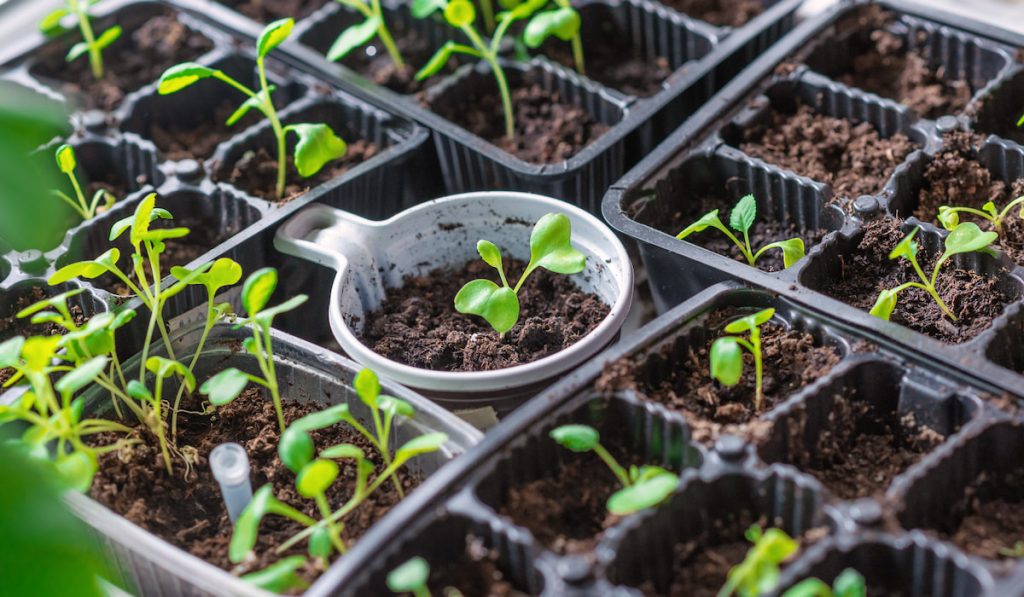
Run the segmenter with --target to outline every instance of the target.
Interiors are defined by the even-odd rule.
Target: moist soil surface
[[[5,341],[16,336],[43,336],[62,335],[67,331],[55,323],[31,324],[30,318],[18,319],[17,313],[30,306],[57,293],[49,292],[38,286],[33,286],[15,298],[12,304],[6,307],[10,315],[0,318],[0,341]],[[86,318],[80,306],[70,304],[69,311],[76,324],[80,326],[85,324]],[[0,371],[0,386],[7,382],[14,373],[14,369],[3,367]]]
[[[766,123],[758,124],[746,131],[740,149],[748,154],[806,177],[831,185],[837,197],[855,198],[861,195],[880,193],[894,171],[917,146],[904,134],[898,133],[884,140],[869,122],[857,123],[814,113],[809,106],[801,104],[794,115],[772,110]]]
[[[819,429],[814,449],[807,449],[804,442],[806,420],[791,426],[790,464],[813,475],[837,498],[847,500],[882,495],[895,478],[944,440],[943,436],[928,427],[917,425],[911,413],[902,416],[892,411],[885,412],[863,400],[852,400],[845,396],[836,395],[828,420],[827,428]],[[767,461],[773,461],[769,456],[764,455]]]
[[[696,347],[688,346],[683,338],[638,362],[622,359],[607,366],[595,385],[601,391],[630,389],[673,410],[684,414],[691,426],[695,440],[711,443],[726,427],[750,423],[757,415],[753,407],[756,386],[752,355],[744,350],[744,369],[740,382],[727,388],[711,378],[709,356],[711,344],[722,334],[721,330],[728,322],[755,311],[730,308],[712,312],[706,325],[711,331],[708,338]],[[761,408],[765,412],[788,398],[802,387],[827,374],[841,360],[840,352],[834,347],[818,346],[810,334],[795,330],[789,330],[770,322],[762,326],[762,338],[764,403]]]
[[[37,75],[62,81],[62,91],[67,94],[81,96],[86,108],[111,110],[121,103],[127,94],[157,80],[166,69],[178,63],[193,60],[211,49],[213,44],[204,36],[187,28],[171,13],[149,19],[137,27],[126,27],[120,39],[103,52],[105,75],[99,82],[93,76],[87,55],[69,63],[64,60],[68,48],[63,44],[49,48],[34,71]]]
[[[952,528],[937,531],[942,538],[955,544],[970,554],[991,560],[1002,560],[1007,569],[1020,560],[1013,553],[1018,543],[1024,540],[1024,494],[1021,490],[1024,485],[1024,474],[1018,473],[996,477],[984,473],[977,482],[968,487],[964,499],[952,509],[956,515],[949,520],[960,520],[959,524]]]
[[[448,595],[451,589],[457,589],[460,594],[468,596],[507,597],[525,597],[526,593],[518,590],[499,568],[499,553],[495,550],[488,550],[479,537],[467,536],[464,557],[449,560],[441,567],[432,567],[428,586],[432,595]]]
[[[767,244],[799,237],[804,241],[806,251],[818,243],[829,231],[825,229],[803,229],[790,222],[781,222],[768,218],[759,211],[757,220],[749,233],[750,244],[754,252]],[[683,202],[683,208],[672,213],[668,227],[661,228],[668,234],[676,235],[699,218],[714,209],[719,209],[719,218],[727,227],[732,208],[737,202],[703,194],[695,200],[689,198]],[[748,263],[738,246],[717,229],[709,228],[703,231],[691,234],[684,240],[717,253],[728,256],[744,264]],[[786,269],[781,249],[772,249],[761,255],[756,262],[756,267],[765,271],[774,272]],[[742,239],[742,234],[736,233],[738,238]]]
[[[288,17],[292,17],[298,20],[306,17],[330,0],[215,0],[219,3],[233,8],[242,14],[258,22],[266,24],[272,21]]]
[[[590,453],[578,454],[562,450],[562,464],[555,477],[543,478],[508,488],[498,512],[531,531],[535,538],[551,550],[560,554],[586,554],[594,549],[606,530],[618,523],[622,518],[608,513],[607,499],[622,486],[602,459]],[[624,453],[613,444],[605,446],[623,466],[644,465],[637,455]]]
[[[179,418],[179,445],[195,447],[194,463],[187,473],[180,459],[176,459],[174,475],[167,475],[158,446],[148,435],[143,442],[103,456],[91,490],[92,497],[132,522],[196,556],[224,569],[240,574],[262,569],[278,560],[276,547],[304,528],[287,518],[270,515],[263,521],[254,557],[237,566],[228,559],[228,548],[233,528],[224,506],[219,487],[210,470],[207,458],[214,447],[225,442],[238,442],[245,448],[250,460],[252,485],[256,489],[270,482],[276,497],[315,518],[320,518],[314,502],[300,497],[295,488],[295,475],[281,463],[277,455],[279,433],[273,402],[252,386],[232,403],[207,416],[182,412]],[[343,537],[349,547],[400,500],[397,491],[389,481],[384,484],[346,519]],[[368,454],[376,453],[373,447],[360,435],[344,424],[311,433],[317,448],[346,443],[356,444]],[[329,488],[327,498],[337,508],[348,499],[355,484],[354,468],[343,464],[338,480]],[[285,420],[290,422],[317,409],[312,403],[284,402]],[[323,571],[313,563],[299,572],[310,583]],[[422,481],[410,475],[399,475],[407,494]],[[306,544],[301,542],[281,555],[306,555]],[[98,444],[111,443],[112,437],[98,437]]]
[[[667,59],[659,56],[651,60],[642,57],[629,42],[629,38],[624,32],[617,30],[612,22],[605,22],[609,25],[607,33],[591,43],[584,42],[584,69],[587,77],[602,84],[625,94],[646,97],[652,96],[662,89],[662,83],[671,75],[673,71]],[[540,53],[549,58],[558,61],[570,69],[577,69],[570,43],[552,38],[541,47]],[[597,39],[598,35],[588,36],[584,30],[584,38],[592,37]]]
[[[572,276],[554,274],[538,267],[519,291],[520,315],[518,323],[501,338],[483,318],[456,312],[452,305],[455,296],[466,283],[483,277],[501,285],[496,270],[479,259],[467,263],[458,271],[437,269],[424,276],[407,276],[400,288],[391,288],[379,310],[368,315],[362,341],[376,352],[390,359],[419,368],[441,371],[482,371],[502,369],[531,362],[556,353],[576,343],[601,323],[611,310],[597,295],[584,292],[577,287]],[[522,261],[505,259],[506,276],[514,284],[526,266]]]
[[[557,163],[569,159],[607,131],[609,127],[598,121],[584,109],[564,101],[559,92],[546,90],[538,84],[520,84],[522,79],[508,72],[515,121],[515,137],[509,140],[505,135],[505,124],[501,100],[496,85],[488,80],[485,90],[461,93],[452,97],[450,93],[429,106],[436,113],[499,147],[505,151],[529,163]]]
[[[174,122],[162,123],[156,120],[151,120],[147,130],[147,137],[152,140],[168,161],[190,159],[204,160],[212,156],[217,146],[260,120],[255,110],[249,113],[233,126],[229,126],[225,123],[241,103],[233,100],[225,100],[213,110],[212,118],[191,126],[183,125]]]
[[[271,202],[286,203],[304,194],[314,187],[340,176],[352,168],[378,154],[382,149],[373,143],[360,139],[347,141],[347,150],[344,156],[327,164],[316,174],[309,178],[301,178],[294,164],[294,139],[290,139],[287,162],[287,170],[284,197],[279,199],[276,192],[278,169],[276,152],[263,147],[245,152],[234,164],[227,168],[215,169],[214,178],[219,181],[227,182],[255,196]],[[341,134],[337,129],[335,134]]]
[[[958,319],[954,321],[947,317],[927,292],[916,288],[907,289],[899,294],[898,301],[890,320],[947,343],[956,344],[970,340],[990,326],[993,319],[999,315],[1010,299],[1001,287],[999,278],[957,267],[954,258],[943,265],[936,283],[938,294]],[[885,218],[870,222],[865,226],[863,235],[855,249],[840,256],[841,274],[838,279],[817,284],[819,290],[854,307],[867,311],[873,307],[880,291],[894,288],[905,282],[921,280],[907,259],[889,260],[889,254],[905,235],[898,220]],[[930,275],[938,256],[927,253],[921,241],[922,233],[915,237],[921,249],[917,259],[925,273]]]
[[[1000,212],[1012,201],[1024,194],[1024,179],[1019,179],[1009,184],[998,178],[978,160],[978,149],[984,141],[983,136],[964,132],[955,132],[944,137],[944,148],[927,167],[924,173],[924,184],[918,195],[918,201],[913,213],[918,219],[941,226],[937,216],[940,206],[967,207],[980,210],[985,203],[992,201]],[[1024,220],[1020,216],[1020,209],[1014,207],[1004,220],[998,244],[1005,253],[1019,265],[1024,265]],[[988,220],[960,212],[960,221],[976,222],[983,230],[995,229]]]
[[[416,81],[414,77],[420,65],[426,64],[437,50],[428,39],[419,34],[416,30],[407,28],[397,22],[389,24],[392,35],[405,64],[405,68],[398,68],[384,47],[376,37],[368,44],[355,49],[340,62],[376,83],[400,94],[415,94],[432,85],[445,75],[455,71],[454,60],[450,62],[439,74],[424,81]],[[324,48],[325,53],[330,46]]]
[[[717,26],[740,27],[764,11],[764,0],[663,0],[660,2],[693,18],[699,19]]]

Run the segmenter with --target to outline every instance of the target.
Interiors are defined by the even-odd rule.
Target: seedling
[[[624,516],[658,505],[665,501],[680,483],[678,476],[658,466],[649,465],[624,467],[601,445],[598,431],[590,426],[571,424],[555,428],[549,434],[557,443],[574,452],[579,453],[593,452],[605,463],[623,487],[608,497],[607,506],[609,512],[615,515]]]
[[[780,565],[797,552],[799,546],[797,542],[781,529],[773,528],[763,531],[760,526],[755,524],[747,529],[745,537],[754,544],[748,551],[744,560],[729,571],[726,583],[718,593],[718,597],[729,597],[736,594],[742,597],[755,597],[772,592],[776,587],[780,574]]]
[[[413,0],[411,11],[415,18],[427,18],[441,8],[445,20],[449,25],[463,32],[471,42],[471,46],[451,41],[445,43],[415,76],[417,81],[422,81],[439,72],[455,54],[464,54],[483,60],[488,64],[494,76],[499,89],[504,113],[506,137],[513,140],[515,133],[514,112],[506,74],[499,62],[499,51],[504,37],[513,23],[530,17],[534,12],[545,4],[548,0],[529,0],[499,15],[499,22],[488,45],[475,27],[476,11],[470,0]]]
[[[65,32],[61,24],[62,20],[69,15],[73,15],[77,21],[83,40],[73,45],[66,56],[66,61],[71,62],[87,54],[94,79],[98,80],[104,78],[104,67],[102,52],[119,39],[122,33],[122,27],[118,25],[108,28],[97,37],[94,32],[88,10],[99,0],[66,0],[65,6],[48,13],[39,24],[40,29],[47,35],[53,35]]]
[[[1017,559],[1024,558],[1024,541],[1019,541],[1011,548],[1000,548],[998,551],[999,555],[1009,558],[1015,558]]]
[[[944,244],[945,250],[936,262],[930,277],[926,276],[917,260],[918,246],[914,238],[919,229],[915,228],[890,252],[889,259],[903,258],[911,263],[920,280],[902,284],[896,288],[882,290],[870,312],[874,316],[888,321],[896,306],[899,293],[909,288],[918,288],[926,291],[949,318],[956,322],[956,317],[942,300],[936,288],[936,282],[943,264],[954,255],[986,250],[999,236],[993,231],[983,232],[975,223],[962,223],[947,235]]]
[[[97,190],[93,197],[91,202],[87,201],[80,184],[75,174],[77,163],[75,152],[70,145],[64,144],[57,149],[55,157],[59,169],[69,178],[75,194],[74,198],[69,197],[66,193],[54,189],[53,194],[69,205],[84,220],[92,219],[97,213],[102,201],[104,209],[110,209],[117,199],[112,194],[104,189]]]
[[[402,593],[411,593],[416,597],[430,597],[431,593],[428,587],[430,568],[426,560],[417,556],[407,561],[390,572],[385,579],[388,589],[397,594]]]
[[[207,396],[213,406],[223,406],[236,399],[250,382],[262,386],[270,391],[277,415],[280,431],[284,432],[286,427],[279,385],[275,368],[271,330],[273,320],[277,315],[296,309],[308,300],[307,295],[298,295],[276,306],[267,308],[267,304],[277,286],[278,274],[274,268],[263,268],[250,275],[242,288],[242,304],[249,316],[239,322],[239,326],[250,325],[253,335],[243,342],[244,349],[256,358],[262,377],[250,374],[235,368],[228,368],[215,375],[202,384],[199,392]]]
[[[233,563],[241,563],[256,545],[261,521],[270,514],[286,517],[307,528],[278,546],[276,553],[282,554],[301,541],[307,541],[308,555],[320,561],[325,569],[332,554],[345,554],[347,547],[342,538],[344,519],[412,458],[439,450],[449,438],[443,433],[429,433],[415,437],[397,449],[391,462],[371,481],[375,468],[359,447],[348,444],[339,444],[322,450],[317,458],[314,442],[309,433],[344,422],[350,424],[354,419],[347,404],[340,404],[295,420],[282,434],[278,446],[278,454],[282,462],[296,474],[295,488],[300,496],[314,501],[320,516],[319,521],[275,497],[272,484],[266,484],[255,492],[251,501],[237,520],[229,548],[229,557]],[[285,558],[270,568],[244,578],[264,588],[280,591],[302,587],[295,571],[305,564],[305,558]],[[336,460],[353,461],[355,466],[355,486],[346,502],[338,509],[333,509],[326,495],[339,476],[340,468]]]
[[[940,206],[938,215],[938,219],[945,229],[952,231],[959,225],[959,214],[964,213],[978,216],[990,222],[998,236],[1002,234],[1002,224],[1014,208],[1019,206],[1018,217],[1024,219],[1024,195],[1013,200],[1000,211],[992,201],[986,202],[980,210],[966,207],[960,207]]]
[[[727,386],[735,386],[741,378],[744,366],[742,349],[749,351],[754,358],[755,372],[755,390],[754,411],[760,412],[764,400],[763,385],[763,361],[760,326],[769,321],[775,314],[775,308],[769,308],[733,321],[726,325],[724,331],[729,334],[749,334],[748,339],[737,336],[723,336],[713,341],[710,352],[710,372],[713,378]]]
[[[270,123],[275,137],[278,157],[276,193],[279,198],[284,198],[287,163],[287,133],[295,133],[298,138],[293,161],[300,176],[307,178],[314,176],[328,163],[343,156],[347,150],[346,143],[325,123],[301,123],[284,126],[281,122],[271,96],[275,89],[268,81],[265,64],[266,56],[290,36],[294,26],[294,19],[288,18],[269,23],[260,35],[257,45],[257,67],[260,84],[259,91],[252,90],[220,70],[190,62],[179,64],[170,68],[162,75],[158,85],[158,92],[162,95],[173,94],[203,79],[211,78],[221,81],[249,97],[226,121],[227,126],[234,125],[253,109],[258,110]]]
[[[585,76],[585,64],[583,47],[580,33],[581,25],[581,16],[568,0],[554,0],[554,8],[536,12],[529,21],[524,31],[523,39],[527,46],[534,49],[538,48],[548,39],[553,37],[571,44],[575,68],[579,74]]]
[[[461,313],[482,316],[501,336],[513,328],[519,319],[520,306],[517,294],[531,273],[540,267],[559,274],[569,275],[582,272],[586,264],[586,257],[571,245],[571,221],[563,214],[550,213],[541,217],[532,229],[530,242],[531,252],[530,261],[514,288],[510,286],[505,273],[500,249],[492,242],[484,240],[477,241],[477,250],[483,260],[498,271],[502,283],[500,287],[490,280],[482,279],[473,280],[461,288],[454,300],[455,309]]]
[[[678,234],[675,238],[682,240],[694,233],[703,231],[710,227],[720,231],[739,248],[750,266],[755,266],[757,260],[767,251],[773,249],[780,249],[783,253],[784,268],[789,267],[805,256],[805,247],[802,239],[797,237],[764,245],[754,253],[749,240],[749,232],[755,222],[757,213],[756,200],[751,193],[741,198],[730,213],[729,224],[733,229],[744,234],[742,243],[721,221],[717,209],[706,214]]]
[[[380,39],[396,68],[401,71],[405,71],[406,65],[385,22],[380,0],[337,0],[340,4],[352,8],[364,16],[366,20],[353,25],[342,31],[327,53],[327,58],[334,63],[341,60],[353,50],[370,42],[375,36]]]
[[[782,597],[866,597],[867,593],[866,583],[863,576],[853,569],[847,567],[835,579],[831,587],[820,579],[814,578],[805,579],[785,592]]]

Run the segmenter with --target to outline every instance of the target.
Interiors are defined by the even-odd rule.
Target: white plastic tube
[[[219,445],[210,453],[209,462],[212,472],[220,487],[222,494],[230,519],[233,524],[251,500],[252,496],[252,488],[250,478],[250,466],[246,451],[242,446],[236,443],[225,443]]]

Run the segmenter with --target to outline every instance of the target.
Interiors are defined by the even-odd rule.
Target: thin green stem
[[[160,446],[162,455],[168,474],[172,476],[173,472],[171,459],[165,434],[161,411],[162,411],[162,399],[163,377],[157,376],[155,381],[154,404],[154,419],[153,423]]]
[[[406,65],[402,56],[392,36],[385,23],[383,12],[381,8],[380,0],[371,0],[372,14],[379,18],[379,23],[377,30],[377,34],[396,67],[400,71],[405,71]]]
[[[755,326],[750,332],[750,342],[754,359],[755,367],[755,381],[756,385],[755,402],[755,412],[760,412],[761,410],[764,398],[763,385],[763,359],[761,347],[761,336],[759,327]]]
[[[468,25],[461,28],[476,48],[481,51],[481,58],[486,61],[491,68],[498,86],[502,101],[505,123],[505,131],[507,139],[513,139],[515,135],[515,127],[513,107],[506,77],[504,71],[498,62],[496,48],[500,41],[500,37],[507,28],[511,21],[508,19],[504,19],[490,46],[487,45],[473,27]]]
[[[286,134],[274,107],[271,97],[267,78],[264,58],[260,57],[257,61],[261,89],[263,96],[264,113],[271,123],[274,133],[278,151],[278,167],[276,189],[278,198],[284,198],[287,162]]]
[[[81,208],[80,212],[84,219],[89,219],[87,208],[88,203],[85,197],[79,182],[73,171],[68,173],[68,177],[75,192],[76,197]]]
[[[480,0],[480,3],[484,19],[485,27],[488,32],[495,32],[495,27],[494,11],[493,7],[492,0]]]
[[[260,364],[269,387],[277,416],[281,433],[283,433],[286,427],[283,411],[282,401],[280,396],[278,383],[276,375],[272,347],[272,341],[269,328],[254,322],[254,335],[258,328],[261,333],[256,335],[257,344],[261,342],[260,335],[262,335],[262,345],[265,352]]]
[[[206,341],[215,321],[215,312],[213,308],[213,296],[210,295],[207,302],[208,308],[205,325],[198,344],[190,362],[188,368],[189,372],[193,372]],[[172,415],[171,432],[171,436],[176,442],[177,432],[177,423],[180,406],[180,402],[184,392],[185,385],[183,382],[179,387],[175,398]]]
[[[345,554],[347,550],[345,545],[340,536],[340,531],[334,523],[327,523],[328,534],[336,550],[341,554]],[[315,500],[323,518],[327,519],[332,513],[328,502],[324,494],[315,495]]]
[[[602,445],[598,443],[593,448],[594,453],[602,459],[624,487],[628,487],[632,484],[626,471],[617,461]]]
[[[572,49],[577,72],[582,76],[586,76],[583,48],[581,38],[581,37],[578,33],[571,40]]]
[[[72,0],[71,3],[72,10],[78,18],[79,26],[84,41],[88,48],[89,60],[92,73],[95,79],[99,80],[103,78],[104,74],[104,69],[101,51],[97,45],[94,32],[89,18],[87,6],[83,6],[79,0]]]

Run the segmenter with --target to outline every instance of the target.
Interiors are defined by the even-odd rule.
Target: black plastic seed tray
[[[801,539],[801,555],[784,572],[782,588],[814,573],[829,581],[846,567],[856,566],[873,588],[901,595],[995,596],[1022,568],[1014,558],[986,558],[965,551],[949,537],[980,502],[1020,499],[1015,475],[1024,471],[1017,458],[1022,422],[1011,401],[996,399],[994,389],[924,360],[879,347],[851,328],[787,299],[724,282],[679,305],[528,403],[490,432],[479,447],[443,472],[445,489],[436,492],[422,511],[410,513],[394,527],[375,529],[371,542],[389,547],[374,551],[357,548],[330,573],[331,595],[383,594],[386,573],[413,556],[425,557],[436,571],[432,583],[467,590],[459,582],[476,575],[530,595],[714,594],[721,586],[699,588],[695,567],[726,558],[737,565],[749,546],[742,533],[751,523],[776,526]],[[829,347],[837,357],[825,374],[788,394],[745,424],[715,425],[653,398],[650,390],[671,386],[674,373],[693,369],[688,357],[716,335],[733,316],[767,307],[777,309],[773,324],[808,336],[816,347]],[[573,455],[547,437],[552,427],[571,422],[592,425],[600,431],[603,443],[621,462],[658,464],[681,473],[679,489],[662,506],[622,519],[604,518],[604,500],[611,491],[603,464],[592,454]],[[865,486],[849,486],[844,460],[862,444],[882,451],[861,463]],[[627,388],[610,382],[628,365],[646,385]],[[684,396],[692,408],[700,399],[693,393]],[[1010,547],[1019,538],[1011,533],[1003,538]],[[472,588],[485,595],[489,584]],[[729,567],[719,569],[722,583]]]
[[[3,261],[1,287],[6,290],[30,281],[45,289],[44,281],[54,270],[76,260],[95,258],[111,245],[107,239],[111,224],[129,213],[148,192],[158,192],[158,204],[175,215],[175,223],[192,228],[188,242],[176,256],[174,265],[205,263],[219,257],[233,257],[248,273],[266,265],[283,267],[285,259],[271,247],[277,224],[292,213],[313,201],[337,206],[379,220],[440,193],[440,182],[430,165],[434,149],[429,144],[427,131],[411,121],[364,98],[327,85],[312,69],[277,59],[277,52],[267,61],[282,121],[303,118],[328,123],[348,142],[350,152],[362,160],[348,164],[344,171],[309,181],[310,190],[281,203],[249,186],[248,179],[233,175],[251,152],[268,145],[269,124],[251,115],[231,129],[221,124],[243,97],[215,80],[202,81],[180,94],[160,96],[155,85],[162,70],[175,62],[151,63],[152,77],[124,83],[126,93],[114,102],[106,91],[92,95],[110,104],[107,110],[97,109],[97,101],[84,99],[49,70],[56,56],[63,56],[72,36],[46,40],[39,36],[32,48],[5,61],[11,68],[3,77],[68,105],[75,130],[68,140],[76,148],[82,185],[103,184],[120,196],[115,208],[93,219],[70,227],[62,242],[41,254],[35,251],[6,253]],[[223,70],[246,83],[256,83],[254,41],[220,24],[198,7],[180,7],[153,1],[121,0],[100,5],[96,27],[119,23],[127,30],[123,44],[136,44],[132,35],[153,26],[158,34],[170,26],[187,39],[179,56]],[[127,300],[114,280],[100,278],[84,285],[105,309]],[[193,287],[170,300],[164,313],[169,320],[206,301],[206,295]],[[291,292],[311,291],[301,280],[281,281]],[[137,50],[129,45],[120,46],[121,40],[107,51],[117,61],[118,53]],[[57,142],[40,150],[38,159],[52,161]],[[127,350],[142,330],[128,330],[133,337]],[[83,306],[87,317],[95,312]]]
[[[927,326],[911,327],[869,316],[866,296],[857,295],[845,281],[857,272],[899,267],[884,256],[873,261],[859,245],[867,235],[900,235],[920,226],[918,240],[925,255],[937,255],[947,232],[932,218],[919,219],[922,193],[933,183],[929,169],[946,152],[953,152],[966,134],[975,135],[976,148],[964,160],[981,165],[985,176],[1009,189],[1024,175],[1024,149],[1011,138],[1018,113],[1013,84],[1023,69],[1015,49],[1024,45],[1021,36],[904,2],[846,2],[801,25],[741,74],[655,151],[611,188],[602,205],[607,222],[638,243],[658,309],[663,311],[717,282],[735,279],[767,289],[839,318],[893,349],[920,354],[1014,394],[1024,386],[1020,339],[1024,270],[1008,256],[962,255],[953,260],[956,268],[985,276],[980,292],[1000,296],[1007,306],[994,308],[990,325],[978,324],[973,336]],[[781,229],[779,240],[801,230],[808,247],[807,257],[787,270],[768,261],[756,268],[699,245],[718,234],[711,231],[680,241],[673,236],[713,206],[726,209],[747,192],[755,194],[765,227]],[[871,32],[881,31],[916,52],[947,88],[931,88],[933,99],[960,85],[960,104],[938,108],[917,102],[910,92],[890,98],[839,82],[860,83],[851,69]],[[809,150],[821,145],[841,156],[849,147],[827,145],[823,135],[828,126],[851,128],[848,145],[858,144],[870,133],[889,154],[866,167],[844,166],[836,159],[819,172],[807,166]],[[807,143],[767,152],[764,139],[802,113],[839,119],[807,133]],[[972,185],[967,174],[949,177],[948,186]],[[1004,121],[1008,124],[998,131],[993,123]]]
[[[298,42],[285,50],[336,83],[365,94],[376,102],[416,120],[432,130],[440,170],[447,193],[496,189],[529,191],[563,198],[597,213],[601,197],[607,187],[742,68],[793,27],[800,0],[765,0],[765,10],[740,28],[718,27],[692,19],[660,4],[646,0],[586,0],[579,9],[593,14],[597,26],[611,29],[583,33],[596,36],[605,45],[609,39],[622,40],[637,58],[649,62],[663,56],[671,73],[647,98],[620,92],[580,76],[562,64],[538,57],[517,67],[541,73],[542,87],[560,92],[562,101],[588,109],[595,120],[611,128],[566,161],[548,164],[527,163],[423,107],[422,97],[397,93],[352,70],[348,65],[329,63],[323,54],[344,26],[355,18],[353,10],[331,2],[297,24]],[[444,24],[413,21],[401,3],[385,3],[385,10],[396,29],[416,32],[434,49],[452,36]],[[263,26],[218,4],[196,0],[175,0],[180,6],[202,6],[213,16],[252,36]],[[468,93],[474,78],[486,78],[486,73],[473,76],[471,70],[450,73],[428,88],[453,87],[453,92]]]

